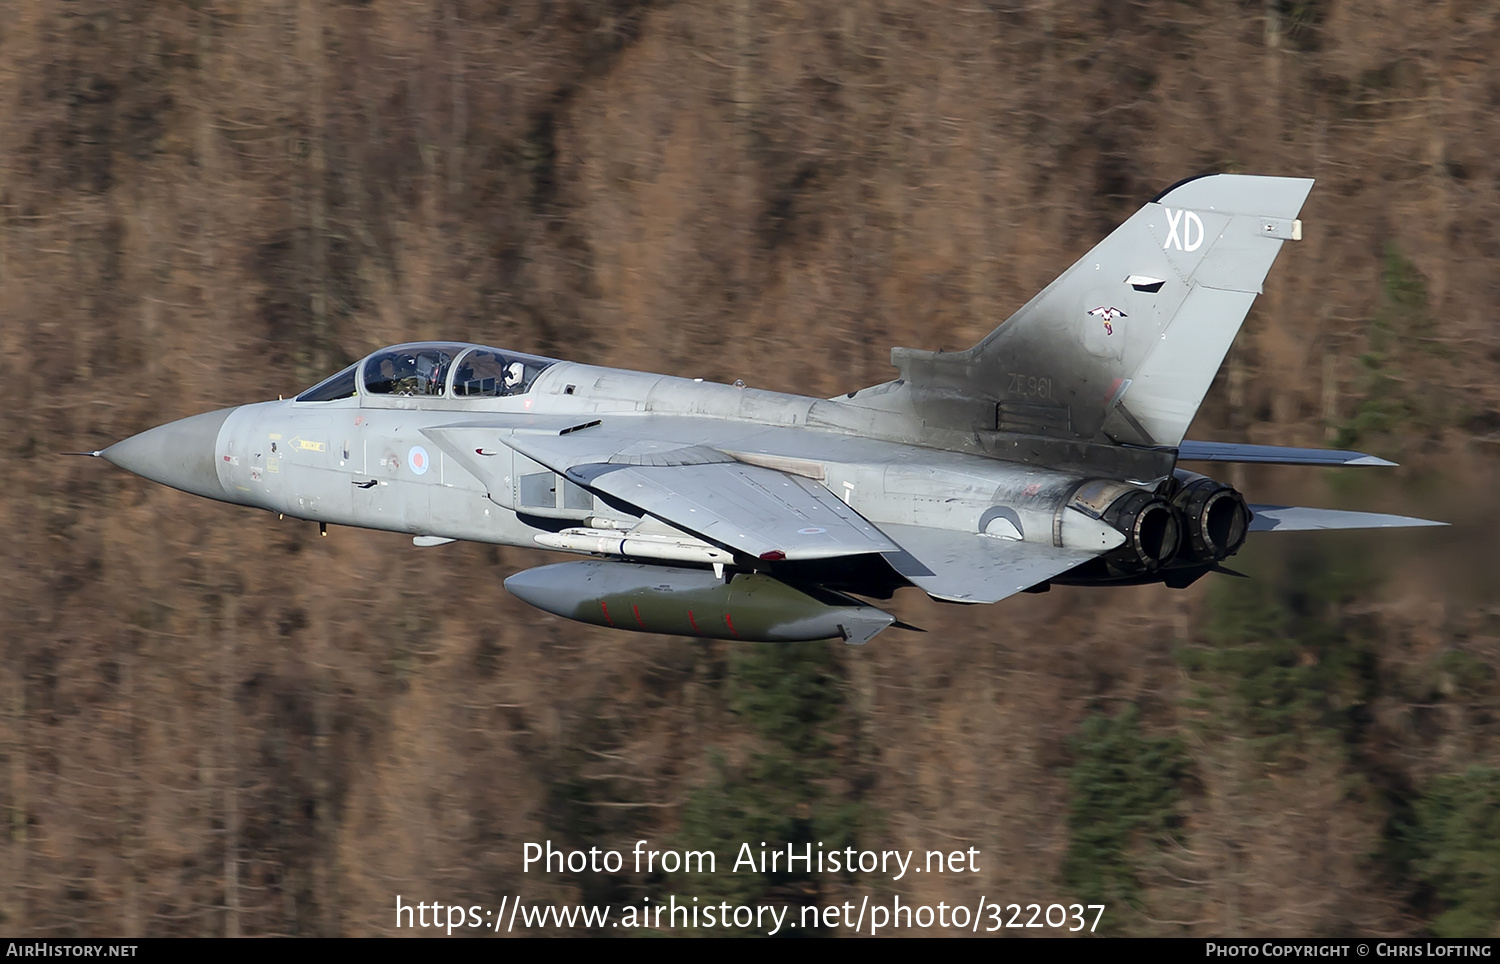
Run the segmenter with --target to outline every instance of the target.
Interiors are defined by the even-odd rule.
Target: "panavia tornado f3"
[[[868,640],[897,620],[872,603],[909,584],[944,602],[980,604],[1056,585],[1188,584],[1222,567],[1252,532],[1441,525],[1399,516],[1249,503],[1234,487],[1179,467],[1180,462],[1266,462],[1303,465],[1391,465],[1363,453],[1185,441],[1183,437],[1284,241],[1298,240],[1309,179],[1211,174],[1163,191],[976,346],[958,353],[895,348],[896,379],[828,400],[571,362],[474,344],[428,342],[380,350],[298,396],[201,414],[152,429],[93,453],[140,476],[198,495],[322,523],[407,532],[420,547],[464,540],[559,550],[585,558],[522,571],[505,580],[508,591],[551,614],[616,629],[753,641]]]

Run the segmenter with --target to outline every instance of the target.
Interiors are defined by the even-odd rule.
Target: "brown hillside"
[[[1108,892],[1110,930],[1143,934],[1499,934],[1500,880],[1454,883],[1442,855],[1466,845],[1439,821],[1451,781],[1500,768],[1500,584],[1493,565],[1500,424],[1500,73],[1500,3],[1324,0],[922,3],[895,1],[552,2],[11,0],[0,11],[0,378],[10,444],[0,463],[0,932],[37,935],[391,935],[396,898],[499,908],[502,897],[621,904],[718,892],[701,878],[521,873],[523,842],[630,850],[637,841],[705,847],[719,794],[758,792],[815,828],[828,813],[865,849],[980,849],[980,873],[771,881],[770,903],[1072,901]],[[824,397],[890,378],[890,347],[966,348],[1163,186],[1203,170],[1314,176],[1303,243],[1286,246],[1191,434],[1199,438],[1358,446],[1404,464],[1382,475],[1267,469],[1232,476],[1257,501],[1334,505],[1444,518],[1453,529],[1350,537],[1266,536],[1235,561],[1259,586],[1214,576],[1185,591],[1060,589],[987,608],[943,607],[908,589],[893,605],[927,634],[888,632],[863,649],[817,643],[802,654],[597,630],[542,615],[503,592],[502,578],[550,556],[467,544],[420,550],[398,534],[332,530],[196,499],[64,452],[95,449],[171,418],[295,392],[381,344],[438,336]],[[1084,848],[1090,787],[1109,789],[1106,761],[1170,737],[1180,766],[1116,841],[1126,871],[1100,892],[1105,857]],[[745,700],[782,677],[819,680],[819,743],[780,743]],[[757,778],[757,760],[781,752],[795,757],[797,780]],[[1500,813],[1500,793],[1476,794],[1473,813]],[[1118,786],[1145,793],[1147,763]]]

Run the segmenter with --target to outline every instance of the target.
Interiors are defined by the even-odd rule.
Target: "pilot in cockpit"
[[[375,378],[370,379],[381,393],[398,394],[411,394],[409,389],[415,386],[407,384],[402,370],[403,366],[399,366],[396,356],[388,356],[379,359]]]
[[[508,395],[514,394],[523,390],[525,370],[522,362],[514,361],[506,366],[503,382],[504,388],[503,394]]]
[[[552,362],[548,359],[526,355],[518,356],[488,348],[476,348],[464,354],[458,362],[453,384],[453,395],[463,397],[493,397],[526,394],[538,373]]]

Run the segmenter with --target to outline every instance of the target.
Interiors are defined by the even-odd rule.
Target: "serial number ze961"
[[[1022,373],[1011,372],[1006,374],[1008,379],[1006,391],[1008,395],[1030,398],[1037,398],[1048,399],[1052,398],[1052,378],[1045,376],[1030,375]]]

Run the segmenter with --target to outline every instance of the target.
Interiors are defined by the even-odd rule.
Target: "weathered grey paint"
[[[563,617],[615,629],[732,640],[791,642],[839,637],[852,644],[862,644],[895,621],[890,614],[842,595],[824,592],[817,598],[774,578],[756,573],[731,573],[721,577],[708,570],[611,562],[572,562],[526,570],[505,580],[506,589],[530,604]]]
[[[1181,439],[1282,242],[1301,236],[1296,217],[1311,181],[1220,175],[1182,183],[1152,201],[976,347],[964,352],[893,351],[900,378],[832,400],[524,356],[536,366],[496,396],[370,394],[362,384],[356,396],[324,401],[267,401],[154,428],[99,453],[136,473],[191,492],[314,521],[410,533],[426,546],[459,539],[522,546],[608,547],[660,547],[663,536],[689,558],[715,561],[712,568],[605,561],[546,567],[511,577],[512,590],[554,613],[623,628],[748,639],[868,638],[892,622],[890,615],[820,587],[867,579],[872,558],[940,600],[987,602],[1052,581],[1190,583],[1218,562],[1178,554],[1181,480],[1173,475]],[[1420,520],[1262,506],[1252,529],[1420,524]],[[1377,464],[1363,455],[1186,443],[1197,458]],[[387,387],[437,391],[430,364],[415,388],[394,367],[440,349],[457,358],[469,345],[409,346],[371,357]],[[467,390],[500,380],[490,369],[465,375]],[[609,613],[630,607],[634,627]]]

